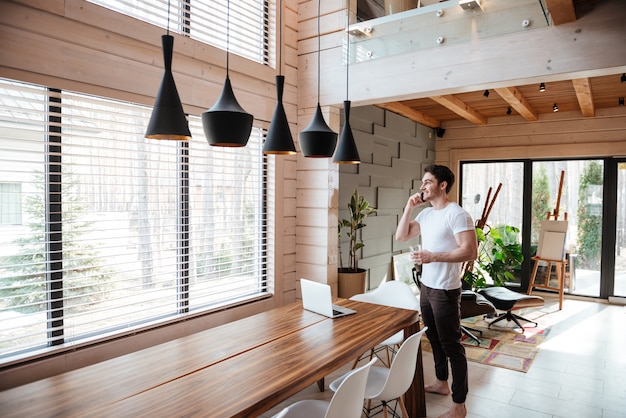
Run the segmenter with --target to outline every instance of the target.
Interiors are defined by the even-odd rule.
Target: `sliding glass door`
[[[532,266],[531,257],[535,254],[539,239],[541,221],[548,218],[568,221],[565,252],[568,262],[564,292],[575,295],[604,298],[612,296],[626,297],[626,200],[626,159],[607,159],[495,161],[465,162],[461,164],[460,181],[461,203],[476,220],[488,212],[487,222],[490,227],[513,226],[519,228],[525,262],[516,280],[523,291],[527,288]],[[492,208],[488,199],[493,199],[496,192],[497,196]],[[497,192],[500,183],[503,188]]]
[[[616,240],[615,251],[614,282],[614,296],[622,297],[626,297],[626,206],[626,160],[617,161],[617,208],[622,208],[616,211],[616,217],[615,240]]]
[[[604,165],[602,160],[571,160],[569,161],[542,161],[532,162],[532,185],[531,246],[534,250],[538,243],[541,221],[548,219],[568,221],[565,250],[569,261],[565,279],[565,288],[567,293],[586,296],[600,297],[600,274],[602,235]]]

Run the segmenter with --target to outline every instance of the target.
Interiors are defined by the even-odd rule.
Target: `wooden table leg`
[[[412,383],[405,395],[405,404],[410,418],[422,417],[426,417],[426,404],[424,386],[424,380],[421,343],[420,344],[413,382]],[[419,322],[416,322],[405,330],[405,339],[414,333],[419,332],[420,328]]]
[[[320,391],[320,392],[324,392],[325,388],[325,378],[320,378],[322,379],[318,380],[317,384]]]

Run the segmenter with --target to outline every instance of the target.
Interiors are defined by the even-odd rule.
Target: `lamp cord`
[[[170,25],[170,8],[171,0],[168,0],[167,17],[167,34],[169,37]]]
[[[318,61],[317,82],[317,89],[318,103],[319,105],[320,97],[320,71],[321,73],[320,64],[320,52],[321,48],[320,33],[321,33],[320,26],[321,4],[321,0],[319,0],[318,3],[318,18],[317,22],[318,38],[318,46],[317,57]]]
[[[228,0],[227,3],[227,24],[226,28],[227,32],[226,45],[226,50],[227,54],[226,59],[226,73],[228,78],[229,70],[229,36],[230,16],[230,0]]]
[[[282,74],[282,19],[283,15],[282,0],[280,0],[279,3],[279,34],[278,38],[279,46],[279,53],[278,70],[279,74]]]
[[[347,41],[346,58],[346,100],[349,100],[349,72],[350,50],[350,36],[349,32],[350,6],[351,0],[347,0],[348,5],[347,9],[346,24]]]

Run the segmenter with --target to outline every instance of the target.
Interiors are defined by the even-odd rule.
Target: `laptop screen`
[[[332,317],[332,298],[330,285],[319,283],[305,279],[301,279],[301,285],[303,305],[304,309],[318,313],[327,316]]]
[[[329,285],[312,281],[305,279],[301,279],[301,286],[303,305],[304,309],[332,318],[335,318],[351,314],[356,313],[354,310],[332,304],[332,299],[331,288]]]

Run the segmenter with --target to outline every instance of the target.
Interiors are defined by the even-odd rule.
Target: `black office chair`
[[[544,305],[544,299],[538,296],[533,296],[519,293],[503,287],[492,287],[479,290],[480,296],[484,297],[498,309],[504,312],[489,324],[489,328],[496,323],[505,320],[514,322],[523,334],[524,328],[519,320],[534,324],[534,328],[538,326],[537,322],[531,320],[512,313],[513,310],[522,309],[533,307],[539,307]]]
[[[461,319],[469,318],[480,315],[496,315],[497,313],[496,307],[482,295],[469,289],[465,289],[462,291],[461,304]],[[474,334],[477,333],[482,336],[482,331],[461,324],[461,331],[480,345],[480,339]]]

